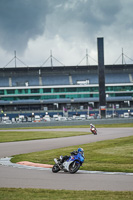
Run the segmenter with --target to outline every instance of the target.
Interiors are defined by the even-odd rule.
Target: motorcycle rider
[[[72,153],[71,151],[71,155],[77,155],[79,152],[84,158],[84,152],[83,148],[78,148],[78,150],[76,152],[75,149]],[[60,162],[61,164],[66,161],[66,160],[70,158],[70,156],[66,156],[68,155],[62,157],[61,155],[60,160]]]
[[[94,125],[92,124],[90,124],[90,129],[95,128],[96,129]]]
[[[93,134],[97,135],[97,131],[95,126],[92,124],[90,124],[90,130]]]
[[[56,173],[61,170],[63,170],[65,172],[70,172],[71,174],[75,173],[79,170],[80,166],[82,166],[83,163],[85,158],[84,157],[84,150],[82,148],[78,148],[78,150],[76,151],[74,151],[70,153],[72,155],[68,156],[60,156],[60,158],[54,158],[55,163],[52,168],[52,172],[55,173]]]

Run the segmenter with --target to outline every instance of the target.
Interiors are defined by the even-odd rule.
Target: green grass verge
[[[29,131],[27,132],[17,131],[8,131],[4,132],[0,131],[0,140],[1,144],[2,142],[6,142],[23,141],[30,140],[47,139],[52,138],[69,137],[73,136],[84,135],[89,134],[89,130],[88,128],[88,133],[84,132],[74,132],[68,131],[70,132],[63,131],[65,132],[60,131],[56,132],[58,131],[43,131],[45,132],[41,131],[40,132],[38,131],[31,131],[33,132]]]
[[[80,169],[92,171],[97,171],[126,172],[132,172],[133,174],[133,136],[129,136],[131,137],[120,138],[112,140],[103,141],[81,145],[80,146],[84,149],[85,157],[85,161],[82,168]],[[59,155],[70,155],[70,152],[77,149],[79,146],[71,146],[73,147],[68,147],[51,150],[44,151],[26,154],[16,155],[10,160],[15,163],[21,161],[32,161],[30,162],[49,164],[54,164],[53,158],[61,156]]]
[[[118,192],[106,191],[80,191],[56,190],[38,189],[26,189],[4,188],[0,188],[0,196],[2,200],[8,200],[6,199],[13,200],[24,200],[22,199],[29,200],[70,200],[111,200],[133,200],[133,192],[127,191],[122,192],[122,191]]]

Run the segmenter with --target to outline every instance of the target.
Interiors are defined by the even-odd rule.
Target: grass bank
[[[6,142],[23,141],[29,140],[46,139],[51,138],[68,137],[82,135],[90,134],[89,130],[90,132],[89,126],[84,125],[81,125],[77,126],[58,126],[52,127],[54,126],[46,127],[35,127],[19,128],[12,128],[14,129],[9,128],[12,130],[16,130],[14,131],[8,131],[8,129],[0,129],[0,142]],[[88,133],[84,132],[75,132],[71,131],[65,132],[67,131],[62,132],[50,131],[30,131],[30,128],[31,129],[35,129],[33,130],[40,129],[58,129],[61,128],[88,128]],[[124,124],[110,124],[102,125],[104,124],[96,125],[96,128],[111,128],[128,127],[133,127],[133,123],[126,124],[126,123]],[[29,129],[29,131],[25,132],[19,131],[20,130],[26,130],[24,129]],[[17,132],[16,129],[18,130]],[[5,131],[2,131],[3,130]]]
[[[59,200],[63,199],[68,200],[107,200],[125,200],[125,199],[129,200],[133,200],[133,192],[128,191],[122,192],[123,191],[118,192],[106,191],[78,191],[56,190],[38,189],[25,189],[5,188],[1,188],[0,191],[0,196],[2,200],[8,200],[6,199],[15,200],[24,200],[22,199],[29,200],[52,200]]]
[[[85,161],[82,168],[80,168],[84,170],[95,171],[101,171],[122,172],[133,172],[133,136],[129,136],[131,137],[120,138],[112,140],[103,141],[92,143],[85,144],[81,146],[84,150],[85,156]],[[73,147],[68,147],[51,150],[44,151],[26,154],[16,155],[13,157],[11,161],[15,163],[21,161],[29,161],[33,162],[38,163],[54,164],[54,160],[53,162],[54,157],[58,157],[61,155],[70,155],[70,152],[77,149],[80,146],[71,146]]]
[[[0,131],[0,140],[1,144],[3,142],[8,142],[21,141],[32,140],[45,139],[52,138],[69,137],[73,136],[84,135],[89,134],[89,130],[88,129],[88,133],[84,132],[74,132],[68,131],[70,132],[63,131],[65,132],[59,131],[58,132],[56,131],[28,131],[29,132],[15,131],[13,132],[9,131],[3,132],[5,131]]]

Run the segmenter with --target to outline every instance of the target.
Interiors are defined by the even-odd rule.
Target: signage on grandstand
[[[89,84],[89,80],[84,80],[86,81],[77,81],[77,84],[80,85],[88,85]]]

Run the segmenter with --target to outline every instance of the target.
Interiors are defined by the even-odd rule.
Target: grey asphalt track
[[[99,174],[95,173],[91,174],[79,172],[75,174],[71,174],[62,172],[55,174],[50,171],[52,170],[42,170],[19,168],[0,165],[0,187],[33,188],[40,188],[57,189],[80,190],[99,190],[122,191],[133,191],[133,176],[127,175],[115,175]],[[51,139],[20,142],[0,143],[0,158],[17,154],[24,153],[53,149],[69,146],[77,145],[82,146],[82,144],[99,141],[111,139],[133,135],[133,128],[98,128],[98,135],[88,135],[71,137]],[[69,130],[78,131],[88,131],[87,127],[79,129],[72,128]],[[64,131],[64,129],[60,129],[60,131]],[[30,131],[29,129],[25,131]],[[57,131],[57,129],[54,130]]]

